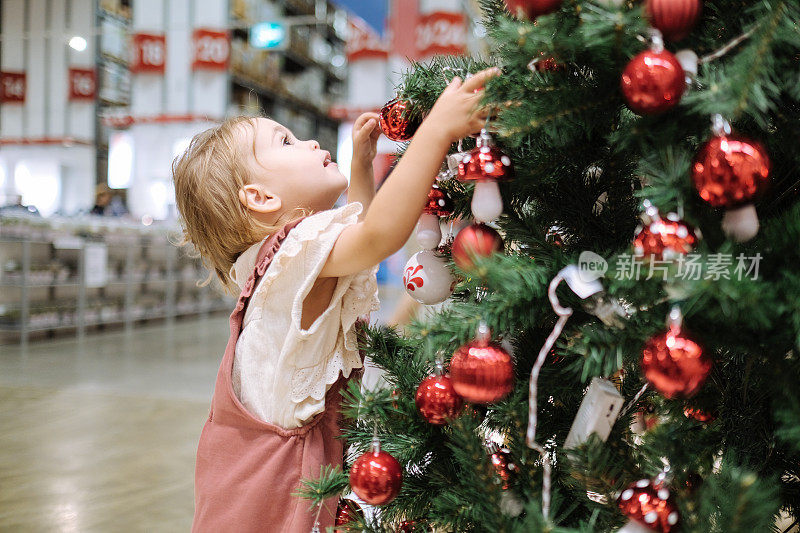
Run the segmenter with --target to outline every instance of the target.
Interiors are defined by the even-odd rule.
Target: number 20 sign
[[[230,55],[230,45],[229,36],[226,31],[222,31],[206,29],[196,29],[193,33],[193,57],[192,70],[213,70],[226,71]]]
[[[157,34],[137,33],[132,36],[131,45],[131,56],[130,71],[136,73],[143,73],[164,74],[165,70],[166,56],[166,37],[162,34]]]

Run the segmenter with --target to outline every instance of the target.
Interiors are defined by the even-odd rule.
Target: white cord
[[[559,319],[541,349],[531,372],[529,388],[529,417],[526,438],[526,443],[528,447],[535,450],[541,455],[543,464],[542,505],[543,517],[548,518],[550,508],[552,479],[551,464],[549,455],[542,445],[536,442],[538,377],[547,355],[562,331],[567,321],[573,312],[571,308],[561,306],[556,294],[557,287],[564,278],[560,272],[550,283],[548,291],[549,300],[555,312],[559,315]]]

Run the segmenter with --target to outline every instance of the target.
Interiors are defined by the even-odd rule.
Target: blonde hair
[[[256,219],[239,199],[239,190],[250,182],[250,173],[237,142],[237,130],[241,127],[254,127],[252,117],[240,116],[228,119],[218,126],[204,131],[194,136],[185,152],[173,161],[172,169],[177,207],[180,214],[183,236],[181,245],[191,244],[199,254],[204,264],[211,272],[209,276],[201,285],[207,285],[215,274],[229,293],[235,286],[228,272],[241,253],[251,246],[282,227],[286,222],[275,225],[266,224]],[[255,156],[255,139],[252,148]]]

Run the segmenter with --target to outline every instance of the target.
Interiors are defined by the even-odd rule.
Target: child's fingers
[[[457,90],[458,88],[462,86],[462,81],[460,77],[457,76],[452,79],[443,92],[443,94]]]
[[[374,119],[377,124],[378,114],[374,112],[368,112],[360,115],[356,120],[353,127],[354,130],[359,130],[365,126],[367,122]]]
[[[502,73],[498,67],[493,67],[479,72],[467,79],[462,86],[463,90],[471,92],[483,87],[488,80]]]

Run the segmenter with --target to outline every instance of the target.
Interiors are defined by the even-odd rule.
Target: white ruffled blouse
[[[326,392],[341,376],[348,377],[352,371],[363,366],[358,351],[354,324],[359,317],[379,308],[376,274],[377,267],[339,278],[330,303],[321,315],[305,331],[301,326],[303,302],[314,284],[342,230],[355,222],[362,209],[361,203],[351,203],[339,208],[320,212],[307,217],[289,232],[253,293],[244,317],[241,333],[236,345],[232,377],[234,392],[250,413],[262,420],[287,429],[299,427],[324,410]],[[263,240],[242,253],[231,269],[231,277],[242,288],[253,269]]]

